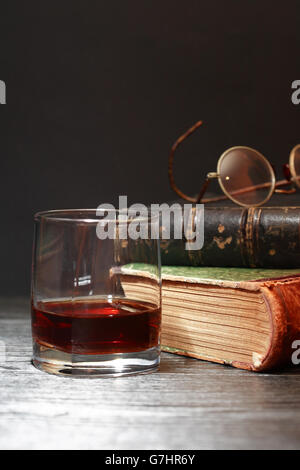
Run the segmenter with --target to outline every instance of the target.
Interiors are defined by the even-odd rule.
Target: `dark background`
[[[1,252],[0,294],[29,294],[33,214],[39,210],[59,208],[94,207],[103,202],[117,203],[117,195],[128,194],[129,203],[138,202],[148,203],[173,199],[167,176],[167,159],[170,146],[176,138],[198,119],[205,120],[205,126],[178,151],[175,176],[182,188],[192,193],[196,192],[206,171],[214,171],[219,155],[231,145],[247,145],[258,149],[274,163],[286,162],[292,146],[300,142],[299,121],[300,106],[291,103],[291,82],[300,78],[300,1],[232,1],[122,0],[105,2],[101,0],[19,1],[7,0],[0,5],[0,78],[7,84],[7,104],[0,107],[1,145],[1,230],[0,234]]]

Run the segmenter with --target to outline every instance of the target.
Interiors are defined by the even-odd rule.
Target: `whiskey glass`
[[[39,369],[53,374],[77,377],[117,376],[155,371],[158,367],[160,359],[161,291],[159,238],[150,238],[157,228],[158,216],[151,215],[109,210],[99,216],[97,209],[79,209],[75,210],[57,210],[37,213],[34,218],[35,224],[32,273],[32,309],[33,365]],[[146,236],[142,239],[141,232]]]

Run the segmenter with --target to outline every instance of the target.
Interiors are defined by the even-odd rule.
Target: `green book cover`
[[[236,282],[260,280],[294,276],[300,274],[300,269],[274,269],[252,268],[204,267],[172,266],[162,266],[161,271],[162,279],[174,280],[190,282],[217,281],[231,281]],[[156,268],[143,263],[133,263],[125,266],[121,269],[124,273],[146,275],[155,274]]]

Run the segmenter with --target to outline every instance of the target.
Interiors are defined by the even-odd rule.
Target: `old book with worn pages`
[[[166,351],[255,371],[269,370],[292,362],[293,342],[300,339],[300,270],[282,270],[264,269],[163,266],[162,271],[162,348]],[[153,290],[151,277],[143,271],[143,265],[134,264],[123,267],[120,279],[126,296],[151,301]]]

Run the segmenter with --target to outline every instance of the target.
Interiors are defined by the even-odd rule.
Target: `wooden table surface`
[[[211,449],[300,449],[300,367],[271,374],[255,374],[197,360],[164,353],[159,372],[147,375],[100,379],[77,379],[52,376],[37,370],[30,364],[31,350],[30,314],[28,299],[6,299],[0,300],[0,338],[2,349],[0,360],[0,449],[9,449]],[[6,358],[3,353],[3,342],[5,343]]]

